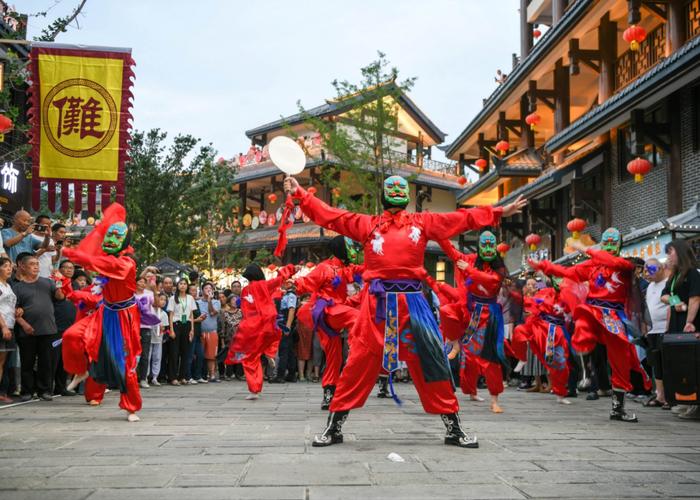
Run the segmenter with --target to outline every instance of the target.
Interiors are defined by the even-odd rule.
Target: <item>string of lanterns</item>
[[[636,183],[642,183],[644,176],[648,174],[652,168],[652,164],[648,160],[638,157],[629,162],[627,165],[627,169],[630,174],[634,175],[634,179]]]

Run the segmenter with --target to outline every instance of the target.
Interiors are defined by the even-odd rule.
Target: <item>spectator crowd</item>
[[[62,257],[63,246],[69,244],[64,226],[43,215],[33,218],[28,212],[20,211],[14,215],[10,226],[1,230],[0,284],[0,405],[37,398],[49,402],[57,395],[73,396],[82,389],[71,390],[61,359],[61,338],[63,333],[82,317],[81,304],[67,298],[62,283],[69,279],[73,290],[89,290],[100,285],[91,275]],[[161,321],[156,326],[141,324],[140,336],[142,351],[137,368],[140,386],[144,389],[167,384],[173,386],[206,384],[245,379],[241,365],[223,364],[242,318],[240,307],[243,283],[234,280],[227,289],[219,289],[211,282],[203,281],[196,272],[186,276],[163,276],[157,268],[148,266],[137,277],[135,299],[145,303]],[[674,240],[666,246],[667,259],[634,259],[637,269],[631,303],[632,317],[643,335],[634,341],[644,369],[654,381],[653,391],[646,391],[641,377],[636,380],[630,398],[647,407],[668,410],[679,418],[699,420],[697,404],[678,397],[673,382],[683,378],[682,370],[698,370],[694,365],[673,365],[670,375],[665,335],[683,333],[694,339],[700,331],[700,272],[691,248],[685,240]],[[324,366],[324,357],[317,334],[296,319],[296,312],[310,297],[297,295],[293,281],[288,279],[274,295],[281,338],[275,364],[263,357],[265,379],[272,383],[319,382]],[[594,351],[585,355],[573,354],[568,397],[585,396],[586,401],[611,396],[610,372],[604,346],[598,345]],[[549,278],[538,272],[528,272],[505,282],[498,300],[503,307],[506,337],[512,335],[513,328],[525,321],[523,301],[548,285]],[[527,362],[512,361],[510,369],[504,368],[504,376],[511,386],[530,392],[550,392],[546,372],[536,357],[529,355]],[[393,380],[411,382],[405,365]],[[436,316],[439,309],[437,294],[431,297]],[[459,368],[459,357],[451,361],[456,375]],[[348,349],[347,332],[343,332],[345,355]],[[359,285],[353,284],[351,294],[360,292]]]

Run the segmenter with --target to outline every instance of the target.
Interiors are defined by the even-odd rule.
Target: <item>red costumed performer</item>
[[[591,352],[598,343],[605,345],[607,349],[608,360],[612,370],[613,399],[610,419],[636,423],[637,419],[633,413],[626,413],[624,405],[624,393],[633,389],[630,380],[631,370],[638,371],[642,376],[648,390],[651,386],[650,380],[641,366],[634,346],[627,336],[640,336],[628,319],[625,310],[631,293],[632,281],[635,265],[626,259],[618,257],[622,241],[619,231],[614,228],[608,228],[602,235],[601,250],[589,249],[584,250],[591,259],[568,268],[545,261],[530,261],[531,266],[542,271],[546,274],[568,278],[577,282],[588,282],[589,288],[586,303],[579,305],[574,311],[573,315],[575,323],[572,345],[575,350],[582,353]]]
[[[128,420],[132,422],[140,420],[135,413],[141,408],[142,402],[136,373],[137,359],[141,352],[140,337],[140,311],[134,298],[136,263],[131,257],[121,254],[129,251],[129,230],[125,223],[125,210],[121,205],[113,204],[105,211],[102,224],[96,228],[75,248],[65,248],[62,255],[73,262],[99,274],[99,279],[103,284],[103,301],[94,314],[83,319],[64,334],[63,351],[64,367],[68,373],[80,373],[86,366],[86,356],[90,374],[85,387],[85,397],[93,404],[100,404],[107,386],[118,388],[121,394],[120,407],[128,412]]]
[[[301,307],[297,316],[298,320],[317,334],[322,348],[325,354],[326,363],[322,378],[323,398],[321,409],[327,410],[333,398],[340,374],[343,358],[342,353],[343,347],[341,333],[343,329],[350,329],[357,320],[358,309],[346,304],[348,299],[347,286],[353,282],[355,275],[361,269],[357,266],[361,253],[353,241],[343,236],[337,236],[328,243],[333,256],[321,262],[307,275],[295,280],[297,294],[312,293],[311,300]]]
[[[246,399],[252,400],[258,398],[263,386],[263,370],[261,364],[261,356],[265,355],[272,364],[277,352],[282,333],[277,323],[277,312],[272,295],[280,288],[282,283],[294,274],[295,270],[291,264],[279,269],[277,277],[266,281],[264,274],[259,265],[252,263],[247,266],[242,276],[250,282],[241,292],[241,306],[242,318],[236,334],[231,343],[225,364],[229,365],[239,363],[243,366],[249,393]]]
[[[520,361],[527,361],[527,349],[528,343],[532,352],[546,368],[553,392],[557,397],[557,401],[562,404],[571,404],[565,397],[568,393],[567,385],[569,374],[569,346],[570,336],[566,329],[570,312],[566,303],[560,299],[559,294],[560,278],[552,277],[552,287],[541,289],[532,297],[525,297],[524,306],[529,314],[524,324],[515,327],[511,347]]]
[[[495,235],[489,231],[484,231],[479,235],[478,254],[464,254],[456,250],[449,240],[437,240],[443,250],[456,265],[458,289],[463,293],[459,303],[441,306],[441,317],[446,323],[445,331],[451,341],[461,339],[462,347],[462,355],[460,375],[460,385],[463,392],[469,395],[472,400],[481,401],[477,394],[477,379],[482,374],[486,379],[487,387],[491,397],[491,411],[495,413],[503,413],[498,401],[498,395],[504,391],[502,366],[505,362],[504,345],[504,326],[502,310],[497,300],[503,281],[507,273],[504,265],[497,253]],[[466,324],[466,328],[455,331],[447,326],[451,324],[457,325]]]
[[[405,209],[409,201],[409,186],[406,180],[396,175],[385,179],[382,200],[385,210],[383,214],[374,216],[354,213],[329,206],[306,191],[292,178],[285,179],[285,189],[298,199],[305,214],[318,224],[360,242],[364,249],[364,280],[368,285],[363,287],[358,319],[350,334],[352,345],[347,362],[338,382],[326,428],[322,434],[315,436],[312,446],[328,446],[343,441],[342,427],[350,410],[363,406],[382,368],[391,373],[398,368],[399,359],[406,362],[424,409],[428,413],[440,415],[447,429],[445,444],[474,448],[479,447],[476,437],[466,435],[461,428],[458,415],[458,402],[454,392],[449,368],[439,327],[422,292],[422,281],[425,277],[424,256],[428,240],[448,238],[461,232],[499,223],[502,214],[509,215],[518,212],[525,202],[521,200],[504,208],[482,207],[448,213],[409,213]]]

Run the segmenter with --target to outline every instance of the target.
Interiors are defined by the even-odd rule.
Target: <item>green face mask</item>
[[[394,207],[406,207],[410,200],[409,184],[402,176],[391,176],[384,180],[383,190],[383,194],[387,204]]]
[[[615,228],[608,228],[603,232],[601,239],[601,249],[611,254],[616,256],[620,254],[621,240],[621,236],[619,230]]]
[[[560,291],[561,284],[563,280],[563,278],[555,276],[550,276],[551,284],[552,284],[552,288],[558,292]]]
[[[479,238],[478,251],[479,256],[483,261],[490,262],[494,260],[497,256],[496,241],[497,241],[495,235],[489,231],[485,231],[480,234]]]
[[[105,253],[112,255],[116,255],[123,249],[128,233],[128,228],[126,224],[122,222],[118,222],[111,225],[108,229],[103,239],[102,248]]]
[[[363,250],[359,243],[347,237],[344,238],[346,249],[347,256],[349,262],[357,265],[362,264],[364,259]]]

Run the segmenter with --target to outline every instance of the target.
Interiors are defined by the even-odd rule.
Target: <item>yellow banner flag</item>
[[[31,55],[32,86],[30,90],[32,131],[32,150],[35,202],[42,181],[71,182],[82,188],[82,180],[94,189],[97,183],[102,186],[103,204],[113,185],[123,202],[123,176],[129,132],[132,68],[133,62],[129,49],[70,46],[47,43],[33,43]],[[55,188],[56,182],[48,182],[49,190]],[[50,193],[50,199],[55,198],[55,193]]]

